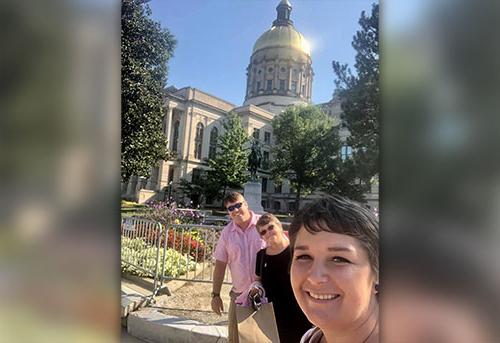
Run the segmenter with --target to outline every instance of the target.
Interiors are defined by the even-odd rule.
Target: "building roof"
[[[265,48],[274,47],[290,47],[296,49],[305,53],[310,56],[310,49],[309,44],[305,38],[292,26],[273,26],[272,28],[262,34],[258,39],[255,44],[253,48],[253,54],[257,51]]]

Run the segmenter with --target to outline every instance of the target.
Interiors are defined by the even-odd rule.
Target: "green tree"
[[[152,167],[156,165],[159,160],[168,158],[167,142],[162,131],[163,103],[163,90],[166,84],[167,76],[167,64],[173,53],[176,42],[173,36],[157,22],[151,19],[151,11],[145,0],[122,0],[121,7],[121,97],[122,116],[121,137],[121,171],[122,181],[126,182],[133,175],[148,177]]]
[[[278,181],[288,179],[296,193],[296,207],[300,207],[301,196],[309,193],[319,188],[324,178],[325,171],[332,172],[332,167],[338,159],[338,155],[340,148],[340,142],[338,136],[338,128],[334,126],[334,120],[315,106],[295,106],[289,108],[274,119],[272,123],[276,142],[273,152],[274,157],[271,168],[272,177]]]
[[[333,60],[333,69],[336,76],[336,92],[342,101],[341,106],[343,112],[342,119],[350,133],[346,143],[353,148],[352,165],[346,166],[346,171],[354,171],[356,179],[360,180],[365,192],[369,190],[371,178],[379,173],[379,123],[380,114],[379,93],[379,5],[374,3],[370,17],[363,10],[359,23],[361,28],[353,38],[352,46],[356,51],[355,63],[356,75],[353,75],[347,64],[342,64]]]
[[[365,201],[364,195],[367,191],[366,185],[360,182],[355,173],[353,160],[350,158],[343,160],[339,157],[334,159],[329,159],[326,165],[326,167],[321,178],[322,180],[320,189],[329,194],[336,194],[361,202]]]
[[[228,188],[241,188],[248,179],[247,169],[248,161],[248,152],[245,146],[248,142],[249,138],[242,125],[241,120],[237,114],[231,112],[223,122],[224,133],[218,139],[216,157],[207,161],[211,169],[207,174],[207,189],[211,191],[217,188],[219,197],[224,197]]]

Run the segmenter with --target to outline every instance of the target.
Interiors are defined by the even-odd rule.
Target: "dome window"
[[[266,89],[267,91],[271,91],[272,89],[272,80],[267,80]]]

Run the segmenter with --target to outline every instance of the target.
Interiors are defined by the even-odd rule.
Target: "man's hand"
[[[212,298],[211,303],[211,307],[214,312],[219,315],[221,315],[221,313],[224,309],[223,308],[223,302],[220,296],[216,296]]]
[[[212,295],[211,306],[212,309],[216,314],[221,315],[221,311],[223,311],[223,303],[220,294],[222,284],[225,273],[226,267],[226,263],[218,260],[216,260],[213,275]]]

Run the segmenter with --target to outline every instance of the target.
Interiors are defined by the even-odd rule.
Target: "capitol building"
[[[260,142],[262,153],[262,165],[258,172],[262,185],[262,205],[264,210],[274,212],[291,212],[295,210],[295,195],[286,179],[282,184],[274,183],[269,172],[272,161],[271,149],[274,143],[272,120],[290,105],[311,104],[311,98],[314,75],[308,42],[294,26],[291,17],[292,6],[288,0],[281,0],[276,8],[277,16],[270,29],[264,32],[255,42],[246,72],[247,76],[246,91],[243,104],[239,106],[197,88],[187,87],[181,88],[169,87],[165,89],[164,98],[165,114],[163,122],[163,129],[169,143],[169,150],[176,153],[176,159],[161,162],[158,167],[154,168],[149,179],[133,177],[127,185],[122,185],[122,197],[135,200],[141,203],[155,199],[162,200],[168,195],[173,197],[178,201],[185,201],[179,191],[179,183],[182,178],[191,181],[199,176],[204,169],[209,169],[207,159],[215,157],[217,139],[223,132],[222,122],[230,111],[238,114],[248,134]],[[329,103],[317,104],[340,124],[341,109],[339,100],[332,99]],[[378,190],[374,189],[377,194],[370,193],[367,198],[369,204],[378,207]],[[345,139],[348,134],[344,129],[341,133],[341,139]],[[314,195],[303,199],[302,204],[306,204]],[[342,153],[347,154],[349,150],[345,146]],[[196,203],[198,199],[191,199]]]

